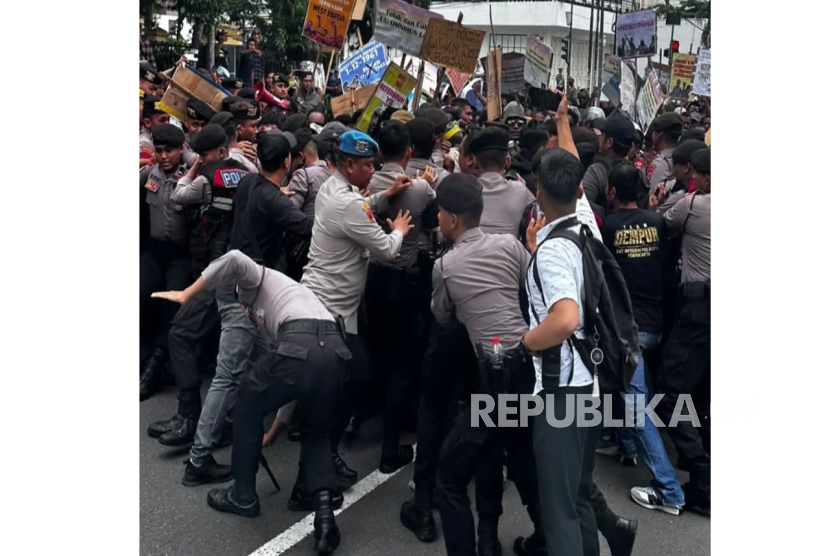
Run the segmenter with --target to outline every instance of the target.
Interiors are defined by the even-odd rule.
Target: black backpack
[[[578,235],[567,228],[578,225],[577,217],[573,216],[558,224],[538,246],[530,261],[534,280],[544,302],[544,295],[535,257],[543,243],[554,238],[565,238],[575,243],[582,253],[585,297],[583,305],[585,339],[580,339],[573,335],[567,340],[572,350],[576,348],[582,360],[589,369],[596,365],[600,390],[604,393],[625,392],[630,383],[640,358],[639,333],[634,317],[628,289],[618,263],[601,240],[593,237],[588,226],[583,224]],[[545,358],[543,354],[543,386],[546,390],[559,387],[559,361],[560,345],[545,351],[553,353],[552,373],[545,372]],[[542,322],[531,302],[531,309],[538,322]],[[544,385],[546,373],[548,376],[549,385]],[[574,373],[571,369],[571,380]]]

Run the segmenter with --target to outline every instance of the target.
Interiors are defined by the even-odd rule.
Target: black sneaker
[[[684,492],[685,504],[684,508],[707,517],[711,517],[711,497],[710,493],[706,493],[695,487],[691,483],[687,483],[681,486]]]
[[[612,530],[605,536],[612,556],[630,556],[632,553],[638,526],[638,520],[629,520],[619,516]]]
[[[218,464],[211,454],[198,466],[194,465],[189,459],[186,462],[186,469],[182,484],[190,487],[205,484],[226,482],[232,479],[231,470],[231,466]]]
[[[414,457],[414,448],[410,445],[400,445],[396,452],[388,453],[382,455],[381,463],[379,467],[379,471],[384,474],[390,474],[407,465],[413,461]]]
[[[651,487],[633,487],[630,492],[632,500],[643,507],[650,509],[659,510],[672,515],[680,515],[684,509],[680,506],[668,503],[660,492]]]
[[[196,433],[197,425],[196,419],[192,417],[188,417],[180,420],[178,426],[162,434],[159,439],[159,443],[166,446],[184,446],[192,443]]]
[[[288,509],[291,511],[306,512],[310,512],[314,510],[313,505],[313,497],[307,493],[301,493],[296,487],[292,492],[288,502]],[[339,492],[332,492],[332,506],[335,511],[341,508],[344,500],[343,494]]]
[[[184,418],[183,416],[178,413],[168,420],[157,421],[151,424],[148,428],[148,435],[152,438],[158,438],[165,433],[176,428]]]
[[[251,503],[244,505],[234,501],[231,494],[233,487],[229,487],[224,489],[215,489],[210,491],[207,496],[207,501],[209,506],[221,512],[232,513],[245,517],[257,517],[260,512],[260,506],[258,498]]]
[[[434,518],[430,509],[418,506],[411,500],[404,503],[401,508],[400,515],[400,519],[404,526],[411,530],[421,542],[432,542],[436,540],[437,534]]]

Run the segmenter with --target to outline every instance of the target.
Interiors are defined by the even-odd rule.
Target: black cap
[[[307,119],[306,115],[297,113],[290,116],[286,119],[281,127],[282,130],[294,133],[301,128],[307,126]]]
[[[157,103],[159,103],[161,99],[155,96],[145,96],[143,102],[142,114],[142,118],[149,118],[155,114],[164,112],[158,108]]]
[[[282,83],[288,86],[289,82],[288,77],[284,74],[279,72],[275,72],[274,75],[273,83]]]
[[[144,63],[140,63],[140,80],[146,80],[150,82],[155,85],[163,85],[163,80],[160,73],[153,65],[146,62],[142,62]]]
[[[283,132],[276,130],[265,132],[258,140],[257,145],[257,156],[261,163],[267,166],[278,165],[282,164],[291,153],[296,141],[292,134]]]
[[[248,100],[256,100],[256,94],[253,88],[246,87],[240,89],[236,95],[242,98]]]
[[[710,176],[711,164],[711,148],[707,148],[695,152],[691,158],[691,163],[693,168],[696,173],[701,175]]]
[[[304,127],[293,133],[296,139],[296,146],[292,150],[292,154],[295,155],[302,151],[308,143],[312,140],[313,134],[312,129]]]
[[[417,109],[414,113],[415,118],[428,118],[433,124],[436,130],[440,130],[442,134],[451,118],[449,114],[438,108],[432,107],[423,107]]]
[[[615,143],[624,147],[629,147],[635,142],[636,134],[636,130],[630,119],[619,113],[616,113],[609,118],[605,119],[594,119],[594,129],[598,130],[602,132]]]
[[[325,125],[320,133],[316,135],[313,135],[313,140],[318,144],[323,141],[332,140],[337,140],[339,136],[348,131],[348,128],[340,122],[334,121]]]
[[[230,106],[235,103],[240,101],[247,102],[247,100],[242,98],[238,96],[232,95],[233,96],[228,96],[222,99],[221,104],[221,108],[223,112],[230,112]]]
[[[496,121],[488,121],[483,123],[483,129],[490,128],[496,128],[504,130],[505,132],[509,132],[509,126],[502,122]]]
[[[687,141],[692,140],[705,141],[705,130],[701,127],[692,127],[683,132],[681,136],[678,144],[682,144]]]
[[[235,103],[230,106],[230,112],[236,120],[258,120],[260,117],[260,111],[259,106],[253,103],[245,101]]]
[[[214,114],[214,112],[208,104],[198,99],[191,99],[187,101],[186,109],[188,118],[193,120],[206,122],[212,118]]]
[[[682,142],[676,147],[672,153],[672,157],[674,164],[690,164],[692,155],[699,150],[705,149],[708,147],[703,140],[690,139]]]
[[[227,144],[228,139],[227,135],[222,126],[215,123],[209,123],[202,128],[202,130],[195,135],[190,144],[191,149],[196,153],[201,155],[212,150],[223,146]]]
[[[226,135],[232,135],[236,128],[236,123],[232,114],[228,112],[220,112],[209,120],[208,124],[215,124],[221,127],[225,131]]]
[[[453,173],[443,179],[436,192],[437,204],[446,211],[453,214],[466,214],[472,212],[480,213],[483,208],[483,189],[479,179],[472,175],[463,173]]]
[[[152,131],[152,137],[154,146],[167,146],[177,148],[182,146],[185,141],[185,136],[182,130],[176,126],[171,124],[161,124],[154,127]]]
[[[674,112],[669,112],[671,113],[662,114],[653,121],[650,127],[654,132],[672,131],[679,135],[683,130],[683,122],[681,116]]]
[[[222,79],[221,84],[223,88],[228,89],[241,89],[245,86],[241,79],[233,77],[230,77]]]
[[[469,152],[475,154],[487,150],[497,150],[507,152],[510,138],[508,132],[500,127],[488,126],[469,143]]]

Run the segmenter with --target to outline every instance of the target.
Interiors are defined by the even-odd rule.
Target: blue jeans
[[[682,506],[685,501],[682,489],[663,444],[659,431],[650,418],[646,414],[644,427],[617,428],[618,437],[623,455],[633,455],[638,453],[653,476],[652,487],[663,495],[668,503]],[[632,395],[643,394],[647,403],[650,398],[646,381],[646,370],[645,357],[642,355],[626,394]],[[657,347],[660,340],[660,333],[639,332],[639,342],[642,354]],[[636,403],[634,399],[626,399],[626,412],[636,416]]]

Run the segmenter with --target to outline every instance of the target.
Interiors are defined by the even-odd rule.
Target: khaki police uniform
[[[672,156],[674,148],[667,148],[660,152],[654,159],[648,167],[646,171],[646,176],[649,182],[649,196],[653,195],[658,184],[665,182],[674,177],[673,168],[674,166]]]

